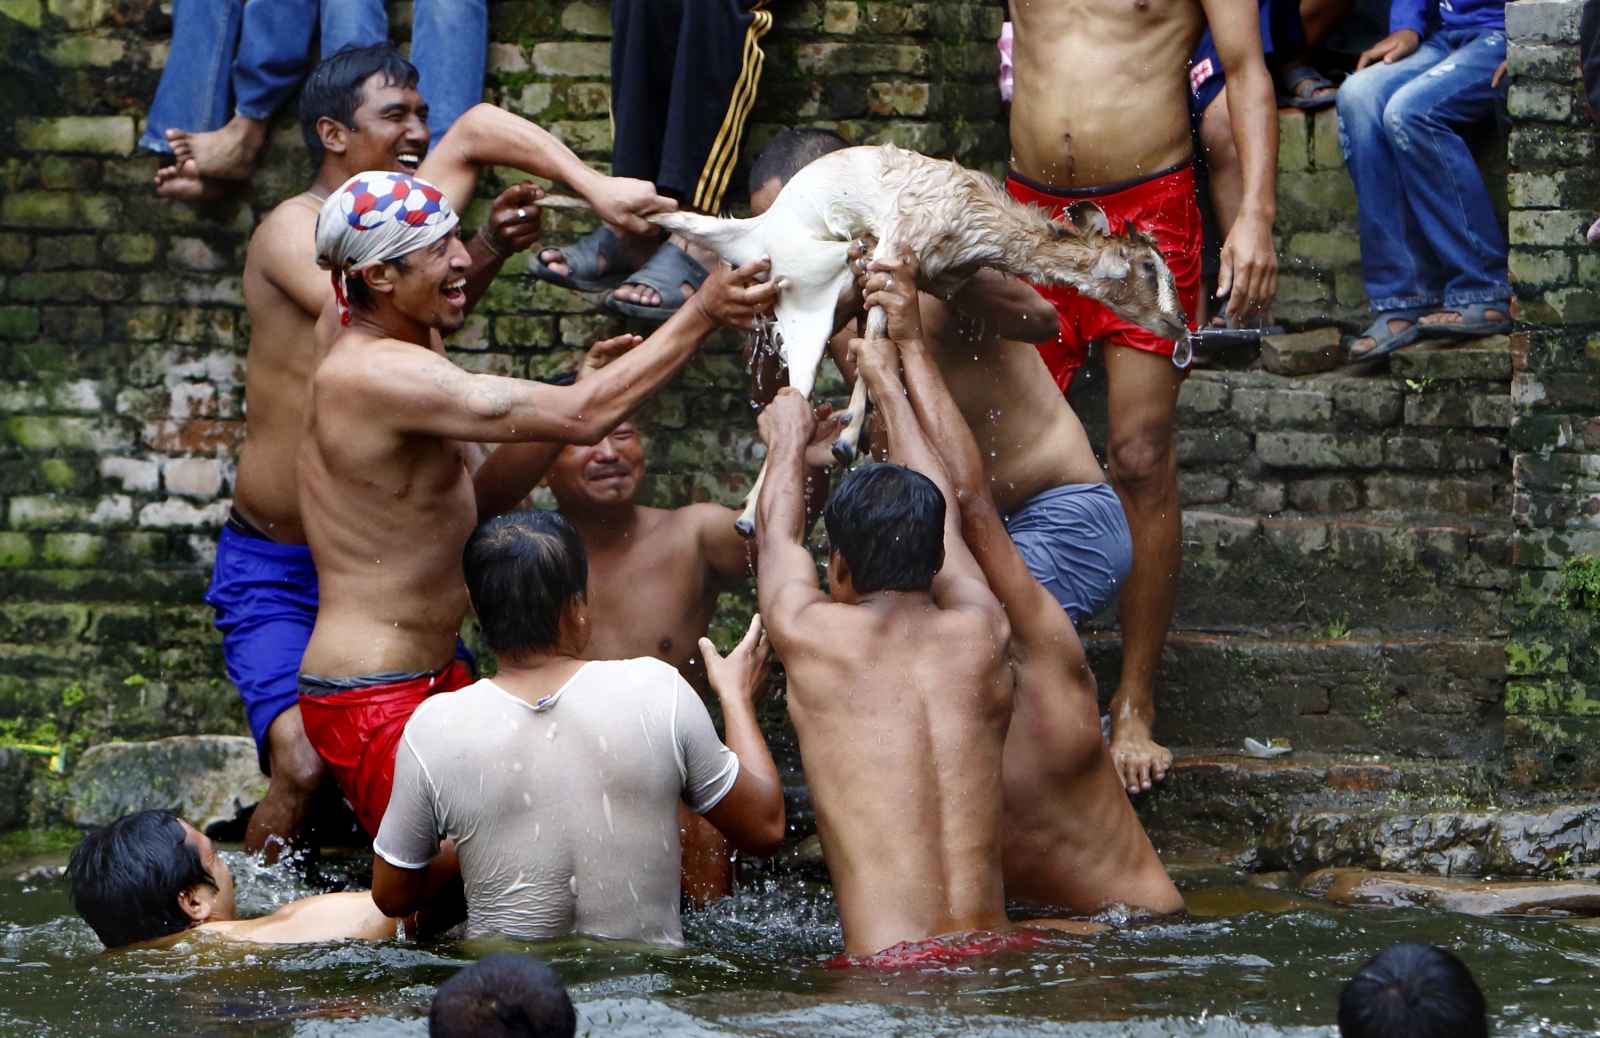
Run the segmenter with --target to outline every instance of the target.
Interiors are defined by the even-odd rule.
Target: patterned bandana
[[[389,261],[430,245],[452,231],[460,223],[448,200],[437,188],[409,174],[386,171],[368,171],[353,176],[326,199],[318,218],[315,237],[318,266],[330,271],[342,323],[348,325],[350,314],[344,278],[371,265]]]

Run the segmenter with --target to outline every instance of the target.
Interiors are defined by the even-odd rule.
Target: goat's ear
[[[1091,232],[1106,236],[1110,234],[1108,218],[1102,209],[1092,201],[1081,200],[1072,203],[1066,207],[1065,216],[1072,225],[1081,231]]]
[[[1095,279],[1104,279],[1125,280],[1130,272],[1130,263],[1123,248],[1119,245],[1111,245],[1099,251],[1096,262],[1090,273]]]

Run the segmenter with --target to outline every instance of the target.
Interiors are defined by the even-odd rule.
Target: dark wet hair
[[[363,101],[363,85],[374,75],[383,74],[387,86],[415,87],[418,81],[418,71],[391,43],[382,42],[364,46],[349,45],[322,60],[305,82],[300,99],[300,119],[303,138],[314,168],[319,168],[325,159],[325,152],[317,128],[318,120],[326,116],[354,130],[354,114]]]
[[[858,592],[928,590],[943,561],[946,502],[936,484],[926,476],[901,465],[884,463],[865,466],[848,472],[828,500],[823,515],[829,541],[849,568],[853,588]]]
[[[1488,1031],[1485,999],[1465,964],[1452,953],[1436,946],[1420,944],[1398,944],[1370,958],[1340,992],[1337,1021],[1342,1038],[1486,1038]]]
[[[784,185],[805,166],[827,154],[850,147],[849,143],[834,131],[813,127],[797,127],[785,131],[773,139],[752,164],[749,177],[749,191],[753,194],[765,187],[773,179]]]
[[[370,311],[376,308],[375,298],[361,271],[346,273],[344,283],[347,297],[352,308]],[[386,261],[402,274],[409,272],[410,264],[404,255]]]
[[[200,886],[216,887],[214,879],[173,811],[150,809],[129,814],[87,834],[71,853],[67,871],[74,908],[109,949],[154,939],[189,929],[193,921],[179,907],[178,896]]]
[[[433,999],[429,1020],[429,1038],[508,1038],[525,1035],[534,1038],[572,1038],[576,1030],[576,1014],[567,991],[553,971],[540,960],[523,954],[505,953],[491,955],[466,967],[441,985]]]
[[[582,540],[567,520],[557,512],[537,508],[509,513],[481,524],[470,536],[463,554],[464,577],[487,643],[497,654],[515,657],[554,649],[559,644],[561,615],[573,600],[586,598],[588,566]]]

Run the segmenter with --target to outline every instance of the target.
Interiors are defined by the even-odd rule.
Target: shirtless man
[[[1076,626],[1105,610],[1116,596],[1132,561],[1132,543],[1122,505],[1107,483],[1080,421],[1052,380],[1035,345],[1055,337],[1060,327],[1054,307],[1023,281],[986,268],[943,298],[927,293],[920,294],[923,336],[980,448],[991,490],[1012,536],[1035,576],[1051,591]],[[833,132],[804,126],[780,134],[751,166],[752,214],[764,213],[790,178],[811,161],[849,145]],[[843,348],[847,330],[830,342],[830,353],[848,380],[853,373]],[[865,283],[867,248],[851,250],[860,283]],[[776,381],[776,357],[770,369],[756,373],[757,390]]]
[[[296,480],[296,463],[317,336],[329,339],[338,326],[329,276],[315,267],[314,228],[322,200],[353,174],[366,170],[429,170],[456,203],[466,204],[480,167],[493,162],[565,180],[619,220],[643,222],[631,213],[672,205],[642,182],[610,180],[584,167],[571,152],[537,127],[486,104],[470,110],[430,156],[426,106],[416,90],[416,71],[387,44],[337,54],[317,67],[301,96],[302,130],[320,172],[309,191],[283,202],[263,221],[251,241],[244,272],[244,291],[252,327],[246,374],[247,434],[234,483],[233,512],[221,537],[208,603],[215,607],[230,677],[239,688],[270,784],[247,829],[246,848],[274,856],[283,845],[297,842],[310,801],[326,774],[321,760],[305,739],[297,701],[296,674],[317,613],[317,580],[301,521]],[[498,197],[488,226],[469,243],[468,301],[481,296],[507,256],[526,247],[538,237],[537,188],[519,184]]]
[[[767,267],[764,260],[718,274],[650,339],[579,384],[563,387],[462,371],[445,359],[439,338],[464,324],[469,256],[456,234],[457,217],[440,189],[403,173],[367,172],[351,178],[325,201],[317,225],[317,262],[334,273],[345,325],[313,373],[297,471],[302,519],[321,585],[321,601],[300,672],[300,709],[307,736],[330,767],[367,832],[376,833],[391,793],[395,748],[408,717],[427,696],[466,686],[472,675],[456,656],[456,635],[467,608],[461,552],[480,515],[462,443],[596,442],[676,373],[712,329],[723,322],[748,324],[778,291],[774,284],[742,287]]]
[[[1221,249],[1218,289],[1231,319],[1245,319],[1271,305],[1278,268],[1272,245],[1277,129],[1272,82],[1263,62],[1257,4],[1250,0],[1038,0],[1013,6],[1015,91],[1010,116],[1012,167],[1006,185],[1014,197],[1059,211],[1076,199],[1093,198],[1117,227],[1127,220],[1160,242],[1193,327],[1200,313],[1200,220],[1195,197],[1185,69],[1207,23],[1228,78],[1228,108],[1244,183],[1244,202]],[[1143,790],[1164,776],[1172,754],[1153,740],[1153,681],[1165,640],[1181,558],[1181,515],[1178,503],[1172,417],[1189,350],[1125,323],[1070,289],[1041,289],[1061,314],[1061,334],[1039,349],[1063,392],[1095,341],[1103,347],[1109,390],[1109,470],[1132,532],[1134,560],[1120,597],[1123,668],[1112,706],[1114,761],[1127,789]]]
[[[379,912],[370,893],[336,893],[313,896],[293,901],[267,916],[249,920],[238,920],[231,871],[210,839],[169,811],[152,809],[130,814],[87,834],[73,850],[67,870],[74,907],[110,950],[136,944],[163,948],[177,942],[185,932],[198,930],[228,939],[268,944],[325,942],[346,939],[380,940],[397,937],[397,922]]]
[[[1013,710],[1003,755],[1004,812],[1002,858],[1007,902],[1030,910],[1083,916],[1114,910],[1137,917],[1166,915],[1183,909],[1183,899],[1167,875],[1126,796],[1101,733],[1096,685],[1073,626],[1013,543],[987,487],[978,444],[968,429],[970,420],[947,389],[938,355],[926,343],[915,286],[916,258],[907,251],[897,260],[874,263],[865,288],[867,303],[886,307],[890,337],[899,343],[909,397],[927,441],[936,445],[956,494],[965,538],[1010,623],[1010,654],[1016,678]]]
[[[961,539],[958,516],[941,484],[944,475],[900,387],[892,341],[852,342],[853,354],[888,430],[891,459],[911,463],[870,465],[847,474],[823,512],[831,547],[828,595],[820,591],[815,564],[804,545],[803,455],[814,425],[810,406],[793,388],[783,388],[759,418],[768,449],[768,475],[758,504],[759,596],[762,615],[788,674],[788,700],[840,914],[847,954],[859,961],[888,962],[925,954],[919,943],[965,933],[1004,934],[1013,929],[1006,917],[1000,853],[1002,753],[1012,708],[1012,677],[1004,655],[1010,631],[1002,609]]]

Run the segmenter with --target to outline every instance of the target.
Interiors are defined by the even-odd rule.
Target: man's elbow
[[[380,885],[375,879],[373,888],[371,892],[374,904],[387,918],[400,918],[408,915],[415,911],[416,907],[405,893],[394,889],[389,884]]]
[[[1053,340],[1060,334],[1060,316],[1054,305],[1035,293],[1035,298],[1027,302],[1020,310],[1019,333],[1016,338],[1020,341],[1035,345]]]
[[[784,808],[780,793],[775,809],[767,812],[765,817],[749,828],[738,843],[738,849],[743,853],[756,857],[771,857],[781,848],[786,832],[786,821]]]

